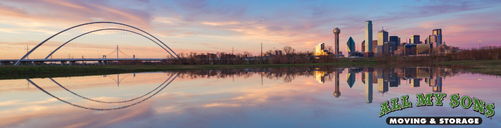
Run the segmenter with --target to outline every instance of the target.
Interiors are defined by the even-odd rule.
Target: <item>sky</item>
[[[97,21],[109,21],[123,23],[139,28],[153,35],[170,47],[178,54],[183,53],[196,52],[200,53],[213,52],[239,53],[246,51],[255,55],[259,54],[263,42],[263,51],[281,49],[285,46],[290,46],[298,51],[310,51],[320,43],[324,43],[328,46],[334,46],[334,37],[332,30],[337,27],[341,29],[340,38],[340,50],[346,55],[346,43],[350,36],[355,40],[357,52],[361,49],[361,43],[364,39],[364,31],[365,21],[372,20],[373,24],[373,39],[377,39],[377,31],[383,29],[389,32],[389,36],[399,36],[403,40],[407,40],[412,35],[420,35],[423,42],[433,29],[441,28],[443,32],[443,40],[447,45],[462,48],[477,48],[481,46],[499,46],[501,39],[501,17],[498,16],[501,11],[501,0],[495,0],[408,0],[397,1],[383,0],[374,1],[296,0],[263,0],[241,1],[206,0],[52,0],[1,0],[0,5],[0,59],[18,59],[33,47],[60,31],[79,24]],[[116,56],[111,54],[118,45],[124,54],[120,53],[122,57],[136,56],[142,58],[164,57],[169,56],[164,50],[145,38],[131,33],[120,32],[98,32],[89,34],[73,41],[56,52],[52,57],[59,58],[85,58],[97,58],[103,55]],[[82,27],[77,30],[59,35],[50,40],[32,53],[30,58],[43,58],[56,48],[76,35],[112,25],[96,25]]]

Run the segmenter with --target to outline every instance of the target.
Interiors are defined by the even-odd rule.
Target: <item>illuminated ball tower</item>
[[[339,53],[339,36],[340,32],[341,32],[339,28],[336,27],[333,31],[333,32],[335,36],[335,55],[338,55]]]

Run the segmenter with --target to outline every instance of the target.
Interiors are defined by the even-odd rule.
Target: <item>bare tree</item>
[[[284,46],[283,49],[286,55],[288,55],[294,52],[294,49],[290,46]]]
[[[333,53],[334,52],[333,49],[333,47],[331,46],[327,46],[326,49],[328,52]],[[334,53],[334,54],[338,54],[336,53]]]

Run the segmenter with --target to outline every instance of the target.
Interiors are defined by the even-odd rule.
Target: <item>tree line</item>
[[[278,53],[278,54],[271,50],[264,52],[264,55],[259,55],[255,56],[248,52],[232,54],[223,52],[209,53],[198,53],[194,52],[186,53],[180,53],[178,58],[168,58],[159,62],[145,62],[138,60],[130,60],[117,62],[120,65],[196,65],[234,65],[257,64],[299,64],[322,63],[328,63],[339,62],[340,58],[335,58],[335,55],[331,54],[324,56],[315,56],[310,52],[301,52],[296,50],[289,46],[286,46],[282,48],[283,53]],[[501,59],[501,47],[497,46],[487,46],[482,48],[460,49],[456,47],[442,48],[442,47],[432,50],[430,54],[425,55],[403,56],[392,56],[385,54],[381,57],[375,57],[375,61],[385,64],[385,63],[408,64],[433,64],[437,62],[463,60],[484,60]],[[329,51],[333,51],[331,47]]]

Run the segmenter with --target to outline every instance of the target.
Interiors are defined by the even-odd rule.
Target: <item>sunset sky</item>
[[[501,0],[441,0],[391,1],[387,0],[369,1],[299,0],[254,0],[250,1],[196,0],[175,0],[169,1],[149,0],[3,0],[0,3],[0,59],[11,59],[20,58],[26,51],[27,46],[31,48],[57,32],[72,26],[88,22],[99,21],[111,21],[125,23],[142,29],[157,37],[178,53],[197,52],[231,52],[233,47],[236,54],[247,50],[257,56],[260,51],[260,43],[264,43],[264,51],[291,46],[299,51],[310,51],[319,43],[324,43],[328,46],[333,46],[333,35],[332,30],[336,27],[341,28],[340,41],[340,50],[346,55],[346,42],[351,35],[356,43],[356,50],[360,51],[360,44],[364,39],[364,24],[366,20],[373,20],[373,38],[377,39],[377,31],[383,27],[392,35],[400,36],[402,40],[408,39],[412,35],[421,35],[422,42],[432,33],[432,29],[441,28],[443,32],[443,40],[447,45],[463,48],[475,48],[479,46],[479,39],[481,46],[499,46],[501,39]],[[144,57],[164,57],[166,52],[146,40],[138,41],[143,38],[138,36],[131,40],[122,35],[93,38],[83,38],[67,48],[74,47],[103,48],[99,51],[77,50],[71,50],[56,56],[63,57],[73,56],[77,57],[84,56],[95,58],[113,51],[118,44],[123,52]],[[46,45],[40,46],[41,53],[32,54],[33,58],[43,58],[58,45]],[[125,39],[120,43],[89,43],[89,40],[111,40],[115,38]],[[133,48],[137,51],[126,51]],[[99,28],[85,29],[89,31]],[[163,55],[153,55],[159,52]],[[135,53],[142,50],[144,53]]]

